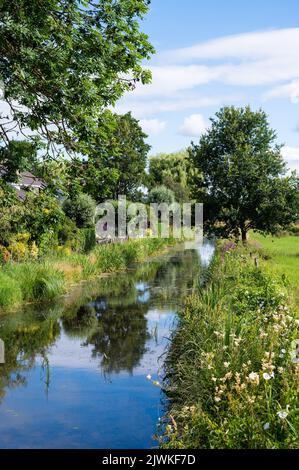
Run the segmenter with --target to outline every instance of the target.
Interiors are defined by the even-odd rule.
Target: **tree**
[[[149,192],[148,198],[148,202],[151,203],[155,203],[159,204],[164,203],[171,205],[174,201],[175,203],[175,196],[172,190],[171,190],[165,186],[161,185],[154,188]]]
[[[48,142],[47,151],[57,152],[53,145],[63,146],[67,151],[85,153],[87,144],[96,132],[104,109],[113,104],[127,91],[135,87],[136,82],[148,83],[151,74],[139,65],[143,59],[149,58],[154,51],[146,35],[139,30],[139,21],[148,11],[149,0],[71,0],[1,0],[0,5],[0,85],[3,81],[5,107],[6,111],[0,117],[0,137],[8,145],[12,133],[21,132],[31,130],[34,134],[38,133]]]
[[[196,172],[192,164],[188,151],[184,150],[179,152],[167,154],[162,153],[150,158],[149,169],[149,176],[148,183],[151,188],[162,185],[166,186],[174,192],[176,200],[180,202],[187,202],[190,198],[190,192],[192,181]]]
[[[275,233],[279,228],[287,226],[298,218],[298,178],[295,174],[285,177],[286,169],[281,153],[281,146],[276,145],[276,132],[270,128],[266,115],[263,111],[253,112],[249,107],[243,108],[225,107],[218,112],[215,118],[211,119],[211,127],[200,139],[199,145],[192,144],[190,155],[194,164],[203,175],[203,181],[199,180],[196,193],[197,199],[204,202],[205,224],[207,228],[225,237],[240,236],[245,244],[250,229],[267,233]]]
[[[139,189],[145,181],[145,170],[147,162],[147,157],[150,147],[144,140],[148,137],[143,131],[137,120],[132,117],[131,112],[123,115],[114,115],[110,120],[109,138],[105,140],[99,130],[96,142],[90,150],[89,157],[86,167],[87,172],[89,167],[93,169],[87,182],[86,189],[96,200],[103,200],[103,195],[107,197],[109,191],[102,192],[105,185],[105,179],[110,185],[110,198],[117,199],[118,195],[125,195],[130,199],[135,199]],[[97,175],[96,179],[93,175]]]
[[[69,199],[65,200],[63,204],[63,209],[66,215],[71,219],[76,222],[76,225],[80,228],[88,228],[94,226],[94,221],[96,205],[93,199],[89,195],[80,193],[76,197]]]
[[[0,166],[4,170],[1,176],[3,180],[10,183],[18,181],[18,173],[24,171],[32,171],[37,161],[38,141],[29,142],[23,141],[11,140],[7,146],[0,146]]]

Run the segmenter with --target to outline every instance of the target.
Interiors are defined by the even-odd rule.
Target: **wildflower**
[[[214,402],[218,402],[217,403],[221,401],[221,397],[217,396],[215,396],[214,400],[216,401]]]
[[[237,348],[239,346],[242,341],[242,338],[240,337],[238,337],[234,339],[234,344]]]
[[[283,348],[281,351],[281,354],[285,354],[286,352],[285,348],[284,350]]]
[[[153,377],[149,374],[145,377],[149,380],[153,379],[151,378]]]
[[[268,430],[270,427],[270,423],[268,422],[264,424],[263,428],[264,430]]]
[[[259,386],[259,374],[255,373],[256,372],[251,372],[248,377],[248,381],[252,384],[257,386],[258,384]]]
[[[233,374],[231,371],[227,373],[226,372],[225,378],[226,380],[230,380],[232,378]]]
[[[284,368],[282,367],[278,367],[278,371],[281,375],[284,371]]]
[[[224,367],[227,368],[231,365],[230,364],[229,362],[224,362]]]
[[[260,331],[260,335],[259,336],[261,339],[267,337],[268,335],[265,331],[261,330]]]
[[[288,414],[288,410],[281,410],[277,412],[278,417],[283,420],[286,419],[289,413]]]
[[[263,374],[263,378],[267,381],[271,379],[272,378],[274,378],[274,372],[270,373],[272,374],[266,373]]]
[[[216,331],[214,331],[215,336],[219,338],[223,338],[224,337],[223,333]]]
[[[216,382],[217,380],[217,378],[213,376],[212,379],[213,382]]]

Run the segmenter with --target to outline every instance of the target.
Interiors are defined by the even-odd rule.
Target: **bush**
[[[174,192],[165,186],[161,185],[152,189],[149,193],[148,198],[148,202],[151,203],[155,203],[159,204],[162,203],[171,204],[175,201],[175,197]]]
[[[75,197],[71,199],[67,199],[63,204],[63,209],[65,213],[68,217],[74,221],[79,228],[89,228],[94,226],[94,221],[96,205],[95,201],[88,195],[83,193],[80,193]]]
[[[81,239],[81,250],[83,253],[87,253],[91,251],[96,245],[96,240],[95,227],[91,228],[80,229],[79,234],[79,235]]]
[[[9,260],[11,256],[10,252],[4,246],[0,245],[0,264],[7,263]]]

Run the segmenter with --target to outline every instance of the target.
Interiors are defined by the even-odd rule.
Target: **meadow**
[[[252,240],[260,245],[262,249],[262,255],[268,259],[266,265],[272,270],[284,277],[285,277],[290,286],[290,295],[294,295],[295,300],[298,306],[299,304],[299,236],[287,234],[279,237],[265,236],[256,233],[252,235]]]

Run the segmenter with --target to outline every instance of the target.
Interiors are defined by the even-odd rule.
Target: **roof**
[[[29,171],[20,172],[19,176],[18,181],[9,184],[16,189],[19,199],[23,201],[26,199],[26,189],[35,189],[42,190],[46,188],[46,183],[37,177]],[[6,172],[5,167],[0,166],[0,179]]]

